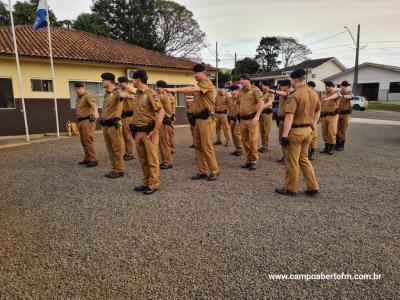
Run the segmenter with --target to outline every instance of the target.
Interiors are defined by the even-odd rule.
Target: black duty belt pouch
[[[267,108],[263,110],[262,113],[269,114],[270,114],[274,111],[272,109],[268,108]]]
[[[165,116],[162,122],[163,125],[171,125],[172,123],[172,118]]]
[[[191,126],[195,126],[195,115],[192,113],[187,113],[187,117],[189,122]]]
[[[112,119],[108,119],[106,120],[102,119],[99,121],[100,125],[109,127],[116,126],[114,127],[118,129],[120,127],[119,120],[121,119],[117,118],[110,118]]]
[[[194,114],[195,119],[200,119],[204,120],[208,119],[211,115],[208,109],[206,109],[208,108],[204,109],[198,114]]]
[[[135,137],[138,132],[146,132],[146,134],[150,134],[154,129],[155,127],[155,123],[151,123],[145,126],[137,126],[133,124],[130,124],[129,127],[131,131],[133,137]]]
[[[228,116],[228,120],[231,121],[237,122],[237,120],[238,120],[236,116]]]
[[[121,115],[121,118],[124,118],[133,116],[133,111],[123,111]]]
[[[253,119],[256,115],[256,112],[253,113],[249,115],[242,115],[239,117],[243,120],[249,120]]]

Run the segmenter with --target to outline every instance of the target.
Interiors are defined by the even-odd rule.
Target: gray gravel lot
[[[193,182],[188,178],[196,169],[193,150],[186,148],[190,141],[188,128],[177,128],[177,150],[174,169],[162,172],[160,192],[148,197],[132,191],[142,180],[137,159],[127,164],[127,174],[123,179],[109,180],[103,177],[109,166],[102,136],[96,135],[101,166],[87,170],[76,164],[82,157],[78,137],[4,150],[0,150],[0,298],[77,298],[108,299],[177,298],[196,299],[217,298],[236,299],[243,298],[286,299],[291,298],[340,299],[395,299],[400,297],[399,175],[400,171],[400,126],[352,124],[350,133],[351,141],[345,151],[333,157],[318,155],[314,164],[322,193],[316,198],[308,198],[303,195],[291,199],[276,195],[272,190],[283,183],[284,167],[274,161],[280,156],[275,126],[273,130],[271,152],[263,154],[258,171],[252,172],[239,169],[243,158],[232,158],[229,154],[232,148],[217,146],[217,155],[222,174],[216,182]],[[270,274],[322,273],[379,273],[383,279],[374,281],[276,281],[268,279]]]

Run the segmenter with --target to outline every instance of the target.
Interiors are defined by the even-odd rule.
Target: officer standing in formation
[[[222,145],[222,135],[221,130],[223,131],[225,138],[225,146],[229,146],[230,142],[230,133],[228,127],[228,121],[227,117],[228,109],[228,98],[226,92],[224,88],[224,84],[219,84],[218,94],[216,98],[215,110],[216,130],[217,141],[213,145]]]
[[[124,165],[122,143],[123,143],[122,132],[122,127],[121,116],[123,108],[123,103],[120,94],[117,90],[115,84],[115,75],[107,72],[101,75],[103,87],[105,88],[104,103],[100,123],[103,127],[103,133],[112,168],[111,172],[107,173],[105,176],[109,178],[116,178],[124,176]]]
[[[318,126],[316,127],[314,127],[312,139],[309,151],[308,156],[311,161],[315,159],[315,153],[318,143]],[[308,83],[307,81],[307,86],[311,89],[315,91],[315,89],[316,85],[314,81],[309,81]],[[318,99],[319,99],[319,95],[317,94],[318,95]]]
[[[74,85],[76,93],[78,97],[76,107],[76,115],[78,122],[78,127],[80,136],[80,140],[84,150],[85,155],[83,161],[79,162],[80,165],[86,165],[86,167],[94,167],[98,165],[96,151],[94,143],[96,126],[96,120],[99,119],[99,115],[97,107],[95,98],[91,94],[86,91],[82,82],[76,82]]]
[[[123,137],[125,148],[125,154],[123,157],[125,161],[128,161],[134,159],[133,151],[134,145],[134,140],[131,132],[129,126],[132,122],[134,102],[135,96],[134,90],[129,86],[129,82],[127,77],[119,77],[118,80],[120,87],[122,91],[121,96],[123,104],[123,110],[121,115],[122,121],[122,129]]]
[[[136,146],[137,154],[139,158],[143,175],[143,184],[135,188],[135,191],[142,192],[146,195],[152,194],[158,190],[160,185],[159,178],[160,168],[158,154],[159,133],[165,113],[159,96],[156,91],[150,89],[147,85],[148,77],[146,72],[142,70],[138,70],[132,75],[134,87],[137,88],[133,120],[132,118],[131,130],[136,142]]]
[[[351,105],[351,100],[353,99],[353,95],[349,92],[348,87],[351,85],[347,81],[343,81],[341,84],[340,96],[339,101],[339,116],[337,128],[337,133],[335,150],[339,151],[343,151],[345,143],[347,140],[347,131],[349,126],[350,116],[352,112]]]
[[[195,123],[193,110],[194,102],[194,96],[186,96],[186,112],[192,138],[192,144],[188,147],[190,148],[194,148],[194,131]]]
[[[233,142],[235,147],[235,151],[231,153],[231,155],[236,156],[241,156],[242,154],[243,145],[241,141],[240,128],[240,124],[237,116],[238,116],[239,113],[237,109],[237,96],[239,92],[240,87],[236,85],[234,85],[230,87],[231,93],[231,97],[228,97],[228,119],[231,133]]]
[[[334,149],[336,142],[337,126],[339,115],[339,93],[335,89],[333,82],[329,81],[325,81],[325,89],[326,93],[321,100],[322,106],[321,119],[322,129],[322,133],[325,144],[325,148],[320,153],[325,153],[330,155],[334,155]]]
[[[264,81],[261,86],[263,93],[264,107],[260,120],[260,132],[261,136],[262,146],[258,151],[261,153],[266,153],[268,150],[270,134],[271,132],[273,119],[272,116],[272,107],[274,99],[274,95],[268,92],[269,86],[269,82],[265,81]]]
[[[209,181],[215,181],[219,173],[219,169],[212,142],[212,126],[211,113],[215,107],[215,100],[216,96],[215,89],[211,81],[208,79],[205,66],[202,64],[198,64],[193,67],[194,77],[197,82],[197,86],[174,88],[168,88],[167,91],[175,93],[195,94],[195,97],[191,122],[195,124],[194,131],[194,142],[196,157],[198,164],[198,173],[191,177],[193,180],[206,179]]]
[[[167,92],[168,95],[170,99],[171,109],[171,117],[172,121],[170,127],[171,127],[170,132],[170,143],[171,153],[174,154],[175,152],[175,130],[176,112],[176,100],[175,96],[171,93]]]
[[[161,103],[164,109],[165,113],[160,130],[160,141],[159,145],[162,162],[159,169],[170,169],[173,167],[172,158],[172,145],[171,143],[173,130],[172,125],[173,120],[172,119],[173,114],[171,105],[171,101],[170,94],[164,89],[168,86],[166,82],[162,80],[156,81],[156,91],[160,98]]]
[[[286,172],[285,187],[275,189],[277,193],[290,196],[295,196],[299,188],[298,178],[299,168],[302,171],[306,184],[307,189],[304,194],[311,196],[315,195],[319,193],[319,187],[315,177],[313,167],[308,157],[308,152],[312,137],[312,130],[316,127],[320,116],[321,106],[317,94],[311,89],[306,86],[305,79],[306,74],[304,70],[297,70],[291,73],[291,84],[294,90],[288,97],[286,101],[285,112],[284,127],[282,135],[282,145],[285,149],[285,166]]]

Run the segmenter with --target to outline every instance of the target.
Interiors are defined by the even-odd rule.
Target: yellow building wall
[[[127,76],[127,69],[134,69],[139,68],[134,66],[112,65],[101,64],[55,61],[55,83],[56,97],[60,99],[70,98],[69,85],[69,81],[101,81],[100,75],[104,72],[111,72],[115,74],[116,78],[123,76]],[[21,73],[23,83],[24,97],[35,99],[51,99],[54,97],[53,92],[32,92],[31,85],[31,79],[51,79],[51,72],[49,60],[20,59]],[[153,84],[158,80],[164,80],[169,84],[195,84],[192,71],[183,71],[171,69],[162,69],[139,67],[147,71],[149,78],[149,84]],[[15,59],[7,57],[0,57],[0,77],[11,77],[13,88],[15,98],[21,98],[16,66]]]

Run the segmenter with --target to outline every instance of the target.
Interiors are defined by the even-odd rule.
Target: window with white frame
[[[77,99],[78,97],[75,91],[74,84],[77,82],[83,82],[86,91],[90,93],[95,97],[97,106],[102,109],[104,98],[104,89],[101,82],[99,81],[79,81],[75,80],[77,81],[69,81],[70,103],[72,109],[76,108]]]
[[[15,108],[15,104],[13,92],[12,83],[12,79],[10,78],[0,78],[0,109],[4,109]]]
[[[39,79],[33,78],[35,79],[31,79],[31,88],[32,92],[53,92],[53,83],[51,79]]]

